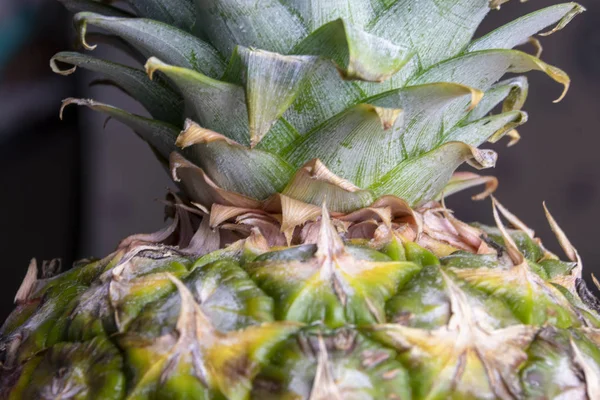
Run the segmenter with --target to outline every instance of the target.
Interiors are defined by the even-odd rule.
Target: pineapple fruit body
[[[97,59],[87,53],[60,52],[50,62],[54,71],[67,76],[82,67],[96,72],[140,101],[152,118],[136,115],[94,100],[68,99],[63,103],[89,107],[130,126],[150,146],[181,189],[166,198],[169,225],[157,233],[136,235],[123,239],[114,253],[100,260],[84,260],[61,274],[57,263],[31,264],[15,300],[16,308],[0,330],[0,398],[15,399],[600,399],[600,305],[582,281],[582,260],[547,209],[548,219],[569,261],[562,261],[544,247],[529,228],[494,199],[495,228],[462,223],[444,206],[444,197],[466,188],[486,184],[478,199],[490,196],[498,184],[494,177],[454,171],[465,161],[479,170],[495,165],[496,153],[476,147],[509,136],[512,145],[520,138],[515,128],[528,120],[522,108],[529,87],[523,76],[500,80],[504,74],[539,70],[568,89],[569,78],[563,71],[513,47],[529,42],[534,34],[553,26],[547,34],[561,29],[584,9],[573,2],[551,6],[507,24],[476,40],[471,39],[481,19],[504,1],[472,0],[355,0],[351,1],[129,0],[120,3],[89,0],[60,0],[72,12],[82,48],[93,51],[95,41],[117,44],[145,63],[145,70]]]

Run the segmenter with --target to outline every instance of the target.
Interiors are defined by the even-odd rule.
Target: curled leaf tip
[[[150,57],[147,61],[144,67],[149,78],[151,81],[153,78],[154,72],[162,67],[165,67],[169,65],[165,63],[156,57]]]
[[[520,136],[514,128],[521,125],[525,124],[528,120],[529,117],[527,113],[523,111],[512,111],[514,118],[513,120],[495,132],[488,140],[491,143],[496,143],[505,136],[509,136],[511,139],[507,147],[509,147],[515,144],[520,140]]]
[[[92,13],[82,12],[75,15],[74,20],[75,26],[76,24],[78,34],[78,38],[80,42],[84,49],[89,50],[94,50],[98,45],[91,45],[86,41],[87,27],[87,19],[89,15],[96,15]]]
[[[496,167],[495,166],[498,156],[496,152],[490,149],[479,149],[469,145],[470,155],[466,160],[467,163],[474,168],[479,169],[484,169]]]
[[[470,88],[471,92],[471,102],[469,106],[468,111],[472,111],[479,103],[484,96],[484,92],[480,90],[472,88]]]
[[[107,129],[106,128],[108,124],[112,119],[112,117],[111,116],[107,116],[103,124],[103,129]]]
[[[52,71],[60,75],[66,76],[70,75],[76,71],[78,67],[74,66],[71,68],[64,70],[60,69],[57,64],[56,61],[57,61],[57,57],[55,54],[50,60],[50,66]]]
[[[224,141],[231,145],[239,145],[238,143],[216,132],[202,127],[190,119],[186,119],[184,126],[184,129],[176,139],[176,146],[177,146],[183,149],[196,144],[205,144],[216,141]]]
[[[171,179],[176,183],[181,181],[181,180],[177,173],[178,169],[186,165],[184,161],[187,161],[181,155],[176,152],[172,152],[170,155],[169,160],[171,175]]]
[[[60,108],[59,115],[60,120],[63,120],[63,117],[64,109],[68,106],[72,104],[87,106],[93,106],[94,102],[93,100],[89,99],[67,98],[62,101],[62,104]]]
[[[498,179],[493,176],[483,176],[470,172],[455,172],[447,185],[437,198],[443,202],[445,198],[455,193],[481,185],[485,185],[485,188],[482,192],[472,196],[471,200],[478,201],[486,199],[496,191],[499,184]]]
[[[547,32],[539,33],[540,36],[548,36],[562,29],[568,24],[578,15],[586,11],[586,8],[577,3],[573,3],[573,7],[570,12],[565,15],[557,24],[556,26]]]
[[[535,51],[535,57],[540,58],[543,52],[543,47],[541,44],[540,40],[534,37],[529,37],[528,39],[528,43],[529,43],[534,47]]]
[[[511,147],[515,145],[520,141],[521,137],[519,133],[516,129],[513,129],[506,133],[506,134],[510,139],[508,145],[507,143],[507,147]]]
[[[571,82],[569,76],[565,72],[558,68],[547,64],[542,68],[549,76],[557,82],[562,84],[564,88],[561,94],[557,99],[552,102],[556,103],[562,101],[568,92],[570,87]]]

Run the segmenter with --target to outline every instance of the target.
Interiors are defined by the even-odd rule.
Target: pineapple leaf
[[[183,157],[178,152],[172,152],[169,158],[172,179],[182,187],[192,202],[198,203],[208,209],[212,204],[217,203],[223,205],[243,207],[255,209],[260,208],[261,203],[258,201],[249,197],[223,189],[214,183],[203,170]]]
[[[75,15],[74,20],[78,30],[80,41],[87,50],[96,48],[88,44],[85,38],[88,24],[96,26],[122,38],[141,51],[146,57],[157,56],[172,64],[199,71],[211,77],[218,77],[224,72],[225,64],[214,48],[201,40],[186,32],[160,22],[146,19],[134,18],[123,18],[107,17],[93,13],[83,12]]]
[[[405,200],[412,205],[416,205],[435,197],[444,187],[450,179],[455,169],[467,160],[471,165],[479,169],[494,166],[497,156],[492,150],[481,150],[460,142],[449,142],[420,156],[405,160],[368,188],[377,196],[392,194]]]
[[[91,12],[101,14],[110,17],[123,17],[121,18],[133,17],[133,15],[128,12],[105,3],[94,0],[58,0],[66,9],[73,13],[86,12]]]
[[[303,85],[314,69],[316,58],[309,56],[286,56],[275,53],[259,50],[249,49],[238,45],[227,72],[231,80],[242,83],[245,87],[245,96],[249,120],[250,142],[252,147],[256,146],[293,102]]]
[[[467,52],[494,49],[510,49],[526,43],[528,39],[543,29],[557,22],[557,26],[548,33],[552,33],[563,28],[577,15],[586,10],[577,3],[566,3],[548,7],[526,15],[503,26],[472,42],[467,49]]]
[[[175,83],[194,112],[198,122],[204,127],[220,133],[232,140],[245,146],[251,145],[248,111],[244,89],[238,85],[213,79],[195,71],[166,64],[156,58],[151,57],[146,64],[147,73],[152,78],[156,70],[164,74]],[[293,127],[283,120],[278,120],[266,136],[256,145],[257,149],[278,151],[297,138],[298,134]]]
[[[250,145],[247,113],[243,87],[233,84],[216,80],[194,70],[167,64],[152,56],[147,62],[145,68],[151,79],[156,71],[163,73],[177,86],[193,111],[198,122],[204,127],[216,131],[245,146]]]
[[[396,44],[403,44],[411,51],[431,60],[424,63],[421,59],[414,58],[383,84],[364,82],[349,83],[336,79],[334,70],[322,64],[314,75],[317,80],[309,84],[300,94],[297,100],[284,116],[291,123],[301,132],[306,132],[340,112],[349,106],[363,100],[368,95],[372,95],[405,86],[407,82],[411,85],[444,81],[459,83],[485,91],[506,72],[516,72],[534,69],[542,70],[561,83],[568,85],[568,77],[561,71],[542,62],[535,57],[508,53],[503,56],[508,63],[496,63],[493,55],[488,55],[489,66],[485,61],[477,61],[480,65],[467,68],[468,59],[458,56],[467,45],[472,35],[472,29],[463,26],[465,20],[471,20],[476,25],[488,11],[488,2],[479,0],[473,1],[463,0],[456,4],[447,1],[434,5],[427,1],[396,1],[386,13],[372,23],[365,31]],[[449,109],[444,122],[444,126],[454,126],[462,116],[456,109]],[[415,25],[414,31],[407,30],[399,20],[411,26]],[[419,32],[420,36],[413,39],[410,32]],[[431,13],[431,8],[438,8],[441,13]],[[448,31],[458,31],[456,36],[448,35]],[[503,50],[489,50],[498,53],[498,58]],[[453,43],[445,43],[444,38],[449,38]],[[423,24],[427,25],[431,29],[424,29]],[[513,67],[510,63],[518,64]]]
[[[436,63],[454,56],[461,52],[467,45],[471,39],[475,30],[489,10],[489,0],[395,0],[381,15],[371,22],[367,30],[370,33],[396,44],[404,44],[417,54],[420,68],[427,68]]]
[[[482,94],[464,86],[450,83],[435,83],[391,91],[365,100],[366,104],[361,104],[351,108],[331,119],[289,146],[284,152],[284,157],[295,166],[299,166],[313,158],[319,158],[333,173],[348,179],[360,187],[366,187],[407,158],[413,157],[421,152],[430,150],[439,142],[443,112],[449,105],[459,101],[463,105],[471,99],[474,105]]]
[[[498,188],[498,179],[493,176],[483,176],[470,172],[456,172],[437,197],[436,200],[439,201],[451,195],[476,186],[485,185],[485,190],[477,195],[472,196],[472,200],[482,200],[492,194]]]
[[[295,12],[299,14],[305,24],[311,32],[332,21],[339,19],[346,21],[351,24],[362,29],[370,22],[383,7],[377,1],[365,0],[313,0],[309,1],[301,0],[282,0],[283,3],[289,5]]]
[[[314,205],[320,205],[326,202],[329,209],[336,212],[342,212],[347,213],[357,209],[366,207],[374,202],[375,198],[371,192],[367,190],[362,190],[350,182],[343,179],[337,176],[327,169],[320,160],[316,159],[310,161],[299,169],[289,183],[282,192],[282,194],[297,200]]]
[[[333,60],[344,79],[352,79],[381,82],[385,80],[400,70],[413,55],[408,46],[398,45],[354,27],[342,19],[338,19],[322,26],[299,43],[291,52],[295,54],[307,54],[319,56]]]
[[[497,141],[510,131],[526,122],[528,117],[526,113],[519,111],[512,111],[497,115],[493,115],[464,125],[459,125],[448,132],[444,135],[443,142],[454,141],[458,141],[463,142],[469,145],[477,147],[487,140],[493,143]]]
[[[356,81],[348,81],[342,80],[336,67],[330,61],[319,59],[310,78],[297,95],[296,100],[286,112],[283,117],[290,123],[302,134],[308,132],[320,124],[351,106],[360,102],[366,95]]]
[[[482,118],[489,114],[498,104],[502,102],[502,111],[507,112],[521,109],[527,97],[529,88],[527,78],[523,76],[512,78],[497,83],[485,92],[484,96],[477,106],[469,114],[466,120],[469,122],[477,120]]]
[[[564,86],[563,94],[554,102],[560,101],[564,96],[569,88],[570,80],[567,74],[558,68],[545,63],[537,58],[521,51],[499,49],[501,50],[484,50],[465,54],[437,64],[416,78],[412,79],[411,84],[419,84],[443,81],[455,82],[481,90],[486,91],[499,79],[506,73],[522,73],[533,70],[541,71],[545,73],[551,78]],[[450,119],[459,118],[455,116]],[[446,126],[449,121],[445,121]]]
[[[196,15],[193,0],[125,0],[136,12],[139,17],[147,18],[163,22],[189,32],[191,32],[196,22],[195,15]]]
[[[251,2],[240,0],[196,0],[200,26],[210,41],[221,53],[225,57],[229,56],[237,45],[259,48],[265,50],[285,54],[296,44],[307,35],[306,29],[298,17],[294,14],[278,0],[259,0]]]
[[[162,161],[166,161],[172,151],[176,150],[175,141],[180,129],[169,124],[137,115],[129,113],[118,108],[91,100],[69,98],[64,100],[61,110],[61,119],[65,107],[72,104],[85,106],[95,111],[101,112],[119,121],[128,126],[154,149],[161,157]]]
[[[185,129],[178,139],[178,144],[184,143],[184,147],[190,147],[187,151],[189,158],[205,171],[211,179],[221,188],[260,200],[264,200],[271,195],[282,190],[293,175],[293,168],[277,155],[256,149],[249,149],[234,142],[221,135],[201,127],[188,119]]]
[[[52,57],[50,64],[54,72],[63,75],[69,75],[75,71],[78,66],[101,74],[142,104],[155,119],[180,126],[183,122],[181,109],[182,99],[170,89],[158,83],[149,80],[147,74],[140,70],[75,52],[61,52]],[[73,65],[73,68],[66,70],[59,69],[57,62]]]

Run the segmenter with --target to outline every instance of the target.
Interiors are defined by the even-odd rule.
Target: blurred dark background
[[[92,97],[140,113],[142,108],[116,89],[89,85],[93,77],[82,70],[68,77],[57,76],[50,71],[48,61],[55,52],[74,48],[74,40],[70,16],[57,2],[50,0],[1,0],[0,5],[0,177],[2,221],[0,232],[0,248],[2,275],[0,282],[0,321],[12,310],[12,301],[32,256],[42,260],[60,257],[67,268],[77,258],[105,255],[112,251],[120,239],[132,233],[155,231],[163,225],[162,205],[154,200],[163,197],[170,183],[165,173],[154,160],[150,150],[127,129],[113,121],[103,130],[103,116],[74,106],[65,111],[65,120],[61,122],[57,116],[61,100],[66,97]],[[523,138],[517,146],[505,149],[503,144],[491,146],[501,153],[496,169],[485,171],[500,178],[500,187],[496,195],[507,207],[537,232],[549,248],[562,254],[546,222],[541,204],[544,200],[583,257],[586,280],[593,271],[600,276],[600,246],[597,242],[596,225],[600,225],[600,172],[598,153],[600,149],[600,7],[589,0],[580,0],[589,9],[562,31],[541,40],[544,48],[542,59],[567,71],[573,80],[569,95],[559,104],[552,103],[562,88],[537,71],[529,74],[531,89],[526,108],[531,120],[519,130]],[[487,17],[478,34],[482,34],[518,16],[560,1],[534,1],[523,4],[513,0]],[[492,223],[490,201],[471,202],[467,193],[449,198],[448,204],[464,220]],[[131,60],[117,50],[99,46],[94,55],[132,64]]]

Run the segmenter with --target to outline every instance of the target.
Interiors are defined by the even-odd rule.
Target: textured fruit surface
[[[210,252],[208,247],[195,245],[186,230],[195,215],[182,211],[165,243],[178,241],[178,246],[159,243],[150,235],[141,241],[139,236],[126,239],[117,252],[102,260],[85,262],[62,274],[37,280],[34,262],[19,293],[18,306],[2,329],[3,365],[2,385],[5,398],[142,399],[192,398],[197,399],[546,399],[550,398],[597,399],[600,379],[600,307],[591,300],[579,276],[581,261],[562,262],[523,231],[507,231],[499,220],[499,229],[476,228],[457,221],[443,206],[432,204],[400,217],[387,206],[370,209],[385,217],[371,219],[376,231],[363,231],[362,222],[342,224],[347,215],[330,216],[325,208],[317,221],[306,223],[295,239],[302,243],[290,247],[274,245],[285,236],[281,232],[265,237],[255,227],[249,237]],[[577,254],[567,241],[561,242],[567,254]],[[563,233],[553,225],[560,238]]]

